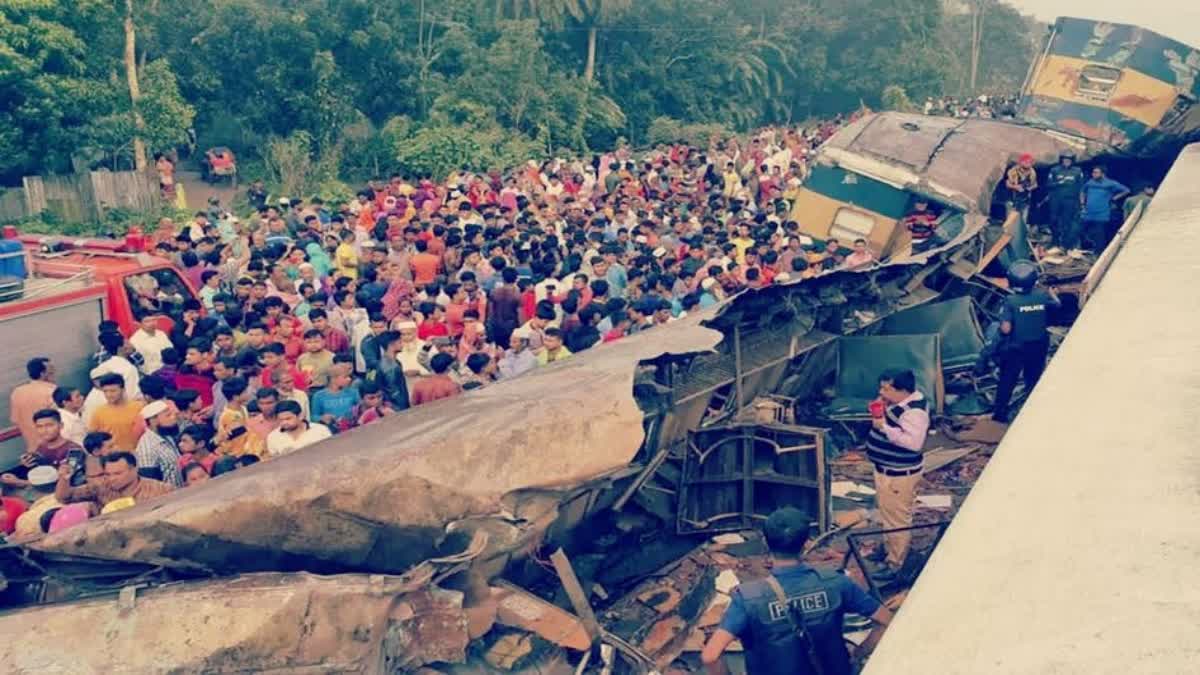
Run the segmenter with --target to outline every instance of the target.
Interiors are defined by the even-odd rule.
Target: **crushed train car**
[[[793,207],[793,216],[805,234],[820,239],[833,237],[845,242],[863,238],[880,257],[902,258],[910,253],[910,236],[899,223],[918,200],[926,200],[938,215],[938,239],[945,245],[961,230],[978,228],[989,214],[996,186],[1002,181],[1004,171],[1021,153],[1030,152],[1039,163],[1052,163],[1070,145],[1039,130],[994,120],[934,117],[899,113],[868,115],[842,129],[821,147]]]
[[[1017,119],[1063,134],[1086,146],[1085,155],[1113,153],[1141,157],[1155,155],[1200,137],[1200,50],[1137,26],[1076,18],[1059,18],[1053,26],[1041,55],[1032,67],[1022,93]]]

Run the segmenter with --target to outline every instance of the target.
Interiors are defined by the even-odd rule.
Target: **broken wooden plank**
[[[1004,249],[1012,241],[1012,235],[1006,231],[999,238],[981,259],[975,270],[975,274],[980,274]]]
[[[564,550],[560,548],[550,556],[551,561],[567,594],[589,637],[592,645],[601,635],[601,628],[594,614],[587,595],[577,577]]]
[[[490,589],[497,602],[497,622],[503,625],[529,631],[557,645],[579,651],[588,650],[592,644],[592,638],[584,624],[577,616],[509,582],[500,580]]]
[[[976,444],[955,448],[941,448],[924,453],[924,472],[929,473],[940,469],[980,449],[983,446]]]

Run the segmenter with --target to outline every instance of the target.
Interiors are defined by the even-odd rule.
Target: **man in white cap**
[[[700,284],[702,291],[699,304],[700,308],[703,309],[715,305],[724,297],[720,286],[716,279],[710,278],[705,278]]]
[[[42,534],[41,523],[42,515],[48,511],[62,506],[54,494],[58,473],[54,467],[44,465],[32,468],[29,472],[27,480],[30,487],[27,495],[30,505],[26,511],[18,517],[12,538],[17,540]]]
[[[538,364],[536,355],[530,347],[531,331],[524,326],[513,331],[511,339],[511,348],[505,351],[498,364],[501,379],[509,379],[515,377],[535,368]]]
[[[177,488],[184,486],[183,478],[179,470],[180,453],[175,443],[174,436],[178,432],[177,415],[174,407],[161,400],[148,403],[141,411],[141,417],[146,421],[146,429],[137,443],[135,454],[140,474],[147,477],[154,478]]]

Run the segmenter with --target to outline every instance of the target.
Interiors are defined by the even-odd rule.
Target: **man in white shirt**
[[[270,457],[277,457],[288,454],[331,437],[331,432],[324,424],[310,423],[304,418],[300,404],[292,400],[282,400],[276,406],[276,414],[279,426],[267,436],[266,445]]]
[[[131,352],[131,345],[127,344],[125,338],[118,333],[112,332],[106,332],[99,335],[99,341],[106,353],[112,355],[93,369],[90,377],[94,380],[100,375],[111,373],[121,375],[125,383],[125,392],[130,399],[139,400],[143,398],[140,388],[140,374],[136,366],[125,355]],[[153,372],[147,369],[147,373]]]
[[[924,446],[931,423],[928,400],[917,390],[915,376],[911,370],[889,370],[879,377],[879,398],[872,406],[872,427],[866,441],[868,459],[873,463],[878,512],[883,529],[893,531],[884,536],[884,546],[879,552],[887,564],[872,573],[872,578],[881,583],[888,583],[896,578],[903,566],[911,543],[911,528],[917,488],[922,478]]]
[[[83,440],[87,433],[87,426],[83,420],[81,412],[84,404],[84,399],[79,390],[62,387],[57,387],[53,393],[53,399],[60,416],[62,425],[61,436],[83,447]]]
[[[163,366],[161,352],[165,349],[173,346],[167,333],[158,329],[155,315],[147,315],[141,319],[139,329],[133,333],[129,341],[131,346],[142,356],[144,363],[143,367],[146,374],[152,374]]]

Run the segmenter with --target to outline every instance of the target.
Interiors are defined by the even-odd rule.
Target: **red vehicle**
[[[135,235],[124,241],[17,235],[6,227],[5,251],[7,276],[0,276],[0,339],[6,347],[0,358],[0,467],[15,466],[24,447],[18,430],[11,426],[8,392],[26,380],[25,363],[35,356],[48,356],[55,364],[59,384],[87,389],[93,354],[97,351],[97,327],[102,319],[115,321],[124,335],[131,335],[144,315],[157,315],[160,328],[170,331],[186,300],[196,298],[196,291],[169,261],[136,250],[145,246]],[[19,268],[24,274],[10,274]]]

